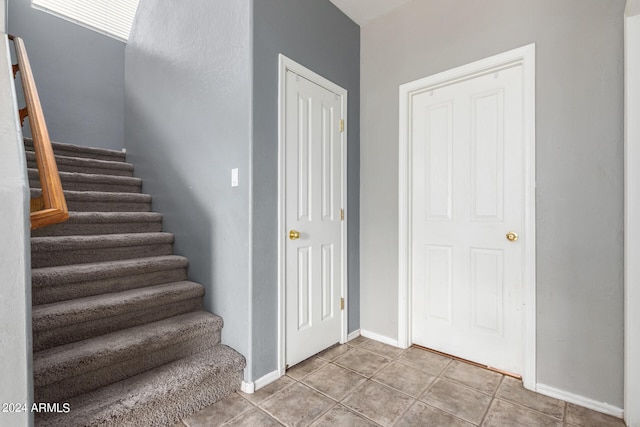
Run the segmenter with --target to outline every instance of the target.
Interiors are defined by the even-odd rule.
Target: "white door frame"
[[[625,130],[625,190],[624,194],[625,212],[625,236],[624,261],[625,291],[625,315],[624,396],[624,419],[630,427],[640,427],[640,407],[631,403],[640,401],[640,329],[640,313],[637,309],[640,305],[640,266],[637,262],[640,251],[640,222],[637,217],[640,213],[640,187],[638,183],[640,176],[640,121],[631,119],[640,115],[640,78],[637,77],[640,72],[640,43],[637,39],[640,35],[640,0],[628,0],[625,12]]]
[[[331,91],[341,97],[342,118],[344,122],[344,127],[341,133],[342,161],[342,206],[345,216],[341,224],[342,264],[341,293],[344,300],[344,309],[341,313],[341,343],[346,342],[347,338],[348,289],[347,236],[348,213],[347,208],[347,104],[347,91],[334,83],[285,56],[280,53],[279,57],[278,138],[278,280],[278,376],[284,375],[286,370],[286,358],[285,349],[286,325],[285,321],[286,309],[285,281],[286,277],[285,263],[286,261],[285,252],[287,240],[285,218],[286,207],[285,203],[286,165],[285,159],[286,113],[286,92],[286,72],[291,71],[310,81]]]
[[[524,361],[523,381],[526,388],[535,390],[536,382],[536,291],[535,228],[535,43],[405,84],[400,86],[399,121],[399,297],[398,342],[401,347],[405,348],[412,344],[411,317],[411,205],[411,152],[409,136],[411,105],[413,96],[435,88],[465,80],[506,67],[521,65],[523,70],[524,166],[525,183],[524,206],[524,231],[522,240],[524,247],[523,280],[523,347]]]

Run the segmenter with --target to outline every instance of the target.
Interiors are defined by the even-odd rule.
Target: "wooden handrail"
[[[42,193],[40,197],[31,200],[31,230],[65,221],[69,216],[60,178],[36,86],[23,40],[19,37],[9,35],[10,39],[14,41],[17,63],[14,67],[14,74],[18,71],[20,72],[26,107],[20,110],[20,116],[21,124],[24,125],[24,118],[28,115],[30,125]]]

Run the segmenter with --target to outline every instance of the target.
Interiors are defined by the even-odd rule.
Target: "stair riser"
[[[116,316],[94,320],[53,329],[43,330],[37,330],[38,326],[34,324],[33,337],[33,348],[35,352],[104,334],[135,326],[142,325],[177,315],[201,310],[203,305],[201,296],[168,304],[135,309],[134,311],[120,314]],[[153,301],[148,303],[153,306]]]
[[[166,283],[182,281],[187,279],[187,271],[185,267],[177,269],[124,276],[117,276],[106,279],[73,283],[67,283],[54,286],[32,287],[32,294],[33,305],[39,305],[79,298],[111,292],[118,292],[127,290],[147,287]]]
[[[31,237],[61,236],[82,235],[124,234],[125,233],[143,233],[158,232],[162,231],[162,222],[146,222],[124,223],[102,223],[98,224],[94,223],[73,223],[69,221],[47,227],[39,228],[41,229],[32,230]]]
[[[91,174],[96,174],[105,175],[116,176],[133,177],[133,171],[129,170],[118,169],[114,169],[91,167],[86,167],[79,165],[65,164],[57,161],[57,165],[59,172],[69,172]],[[37,168],[37,165],[35,161],[27,161],[27,168]]]
[[[38,402],[62,402],[79,394],[86,393],[117,382],[179,359],[199,353],[219,343],[221,335],[220,329],[214,330],[210,329],[207,333],[185,341],[175,342],[171,345],[150,353],[143,349],[137,354],[127,359],[91,372],[73,377],[51,384],[34,387],[34,399]]]
[[[61,180],[63,189],[73,191],[91,191],[110,192],[133,193],[141,193],[141,186],[135,185],[125,185],[102,183],[75,181],[70,181],[63,178]],[[40,180],[30,178],[29,183],[31,188],[41,188]]]
[[[171,255],[173,252],[173,243],[161,243],[136,246],[101,248],[96,248],[69,250],[38,251],[32,246],[32,258],[31,262],[32,268],[39,268],[66,265],[121,260],[127,259]]]

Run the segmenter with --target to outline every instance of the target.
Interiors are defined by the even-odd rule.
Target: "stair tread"
[[[120,151],[53,142],[53,147],[70,212],[69,219],[59,226],[31,236],[33,304],[32,308],[34,396],[38,402],[70,402],[71,413],[37,413],[36,424],[46,426],[125,425],[169,425],[222,398],[239,388],[246,362],[235,350],[221,344],[222,318],[203,309],[204,286],[187,279],[188,258],[173,255],[174,234],[161,231],[163,214],[151,211],[151,195],[141,193],[142,179],[133,177],[133,165],[126,162],[126,154]],[[40,196],[38,171],[33,167],[37,156],[32,151],[26,151],[32,198]],[[25,147],[33,143],[25,137]]]
[[[71,411],[67,414],[61,413],[38,414],[38,425],[50,427],[58,426],[75,427],[94,425],[170,425],[182,418],[223,397],[228,391],[205,385],[210,377],[223,378],[239,372],[245,367],[245,359],[239,353],[224,345],[218,345],[211,349],[189,357],[181,359],[89,393],[69,399]],[[241,384],[238,377],[236,389]]]
[[[67,143],[55,142],[50,142],[55,154],[55,150],[62,150],[72,152],[92,154],[103,155],[116,158],[119,158],[123,160],[123,162],[126,157],[126,153],[116,150],[93,147],[85,146],[81,146]],[[33,146],[33,142],[32,138],[25,137],[24,140],[27,145]]]
[[[161,222],[163,218],[162,214],[155,212],[77,212],[73,211],[69,213],[69,217],[65,222],[66,224],[95,223],[117,223],[140,222]]]
[[[203,311],[199,311],[180,315],[143,325],[134,327],[44,350],[34,353],[33,358],[34,382],[35,387],[53,383],[62,379],[79,375],[99,369],[133,357],[140,352],[148,352],[181,342],[222,328],[223,322],[219,316]]]
[[[189,263],[188,259],[184,257],[176,255],[166,255],[168,256],[149,257],[93,263],[38,268],[32,269],[32,284],[33,288],[54,286],[63,283],[83,282],[83,281],[104,279],[116,276],[124,276],[132,274],[141,274],[156,271],[169,270],[179,268],[186,268]]]
[[[92,167],[100,169],[110,169],[126,171],[133,171],[134,169],[133,164],[121,161],[114,161],[85,158],[60,155],[55,155],[56,165],[80,165],[86,167]],[[29,161],[36,161],[36,154],[32,151],[26,151],[26,159]]]
[[[48,251],[54,251],[58,252],[66,250],[86,250],[100,248],[124,247],[173,243],[174,241],[174,234],[165,232],[155,232],[153,233],[136,233],[80,236],[82,235],[61,236],[31,237],[31,244],[32,253]]]
[[[59,174],[62,182],[87,182],[99,184],[112,184],[136,186],[142,186],[142,178],[123,176],[100,174],[92,174],[76,172],[64,172],[60,171]],[[39,171],[35,168],[28,168],[29,177],[34,179],[39,177]]]
[[[57,328],[103,318],[112,317],[124,313],[162,305],[182,300],[204,296],[204,288],[200,284],[189,281],[181,281],[111,293],[91,296],[36,306],[32,309],[32,323],[34,331]]]
[[[151,195],[143,193],[108,192],[98,191],[88,191],[64,190],[65,199],[73,201],[86,201],[109,202],[135,202],[146,203],[151,202]],[[39,197],[42,193],[40,188],[31,188],[31,198]]]

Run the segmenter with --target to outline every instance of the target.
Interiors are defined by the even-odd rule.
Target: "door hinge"
[[[344,209],[340,209],[340,218],[342,222],[344,219]]]
[[[340,132],[344,132],[344,119],[341,119],[340,122]]]
[[[340,306],[341,310],[344,310],[344,298],[341,298],[340,301]]]

